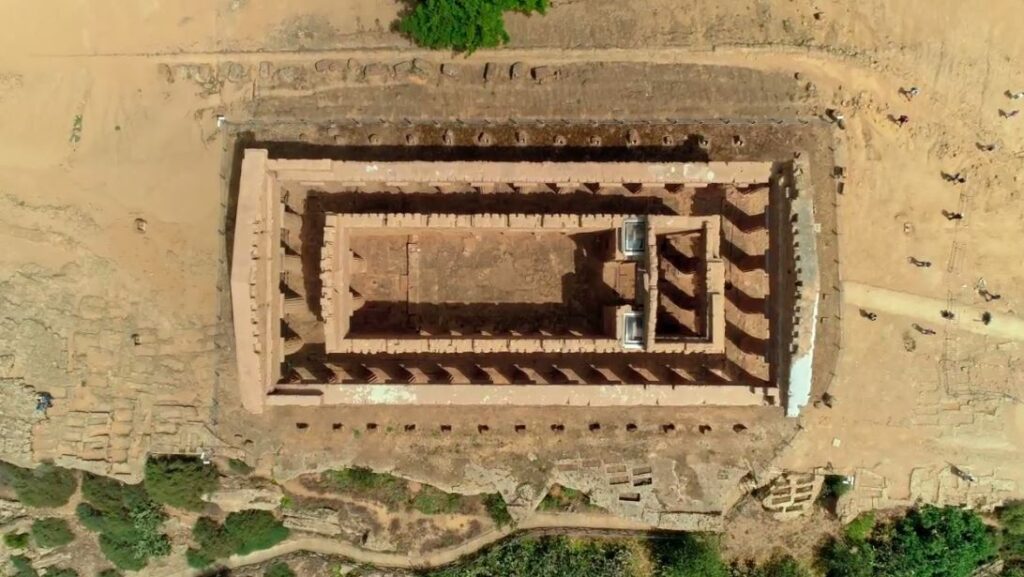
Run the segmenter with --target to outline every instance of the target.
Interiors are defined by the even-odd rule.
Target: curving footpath
[[[570,534],[576,534],[585,531],[645,532],[655,530],[651,525],[607,515],[579,514],[554,514],[536,513],[514,528],[496,529],[477,536],[457,546],[420,555],[371,551],[337,539],[305,536],[287,540],[273,547],[242,556],[232,556],[216,566],[231,569],[267,562],[275,558],[299,552],[307,552],[344,557],[356,563],[396,569],[426,569],[448,565],[517,533],[544,533],[548,531]],[[188,569],[166,574],[175,577],[195,577],[209,573],[209,569],[205,570]]]

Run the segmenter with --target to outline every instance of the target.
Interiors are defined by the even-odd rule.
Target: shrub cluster
[[[58,547],[65,545],[74,540],[74,534],[71,530],[66,520],[59,518],[42,518],[34,521],[30,531],[33,539],[38,547],[46,549]]]
[[[34,469],[28,469],[4,462],[0,462],[0,483],[10,486],[14,490],[19,501],[26,506],[45,508],[59,507],[67,504],[77,487],[77,477],[74,471],[58,467],[45,463]]]
[[[295,577],[295,573],[285,562],[275,562],[268,566],[264,573],[264,577]]]
[[[409,36],[419,45],[434,49],[452,49],[458,51],[472,52],[481,47],[494,47],[508,42],[509,38],[504,23],[504,13],[509,10],[528,14],[534,12],[544,14],[549,6],[549,0],[424,0],[399,21],[398,29]]]
[[[29,543],[29,533],[8,533],[4,535],[3,540],[4,544],[9,548],[14,549],[23,549],[27,547]]]
[[[205,505],[201,497],[213,491],[219,486],[218,470],[211,464],[205,464],[197,457],[177,455],[150,457],[146,464],[144,479],[145,489],[155,501],[174,507],[194,511],[201,511]]]
[[[498,527],[504,527],[512,524],[513,520],[507,509],[507,505],[502,496],[496,493],[485,495],[483,500],[485,508],[489,516]]]
[[[427,577],[480,577],[500,575],[505,576],[528,577],[641,577],[638,557],[628,541],[577,540],[563,537],[513,539],[497,544],[466,563],[429,572]]]
[[[169,554],[171,548],[168,537],[160,531],[167,516],[162,507],[152,499],[143,485],[128,485],[109,478],[88,474],[83,477],[82,490],[83,501],[76,509],[76,513],[83,526],[100,534],[99,541],[101,552],[117,567],[124,570],[138,570],[144,568],[152,557],[161,557]]]
[[[821,552],[821,564],[828,577],[872,577],[880,575],[927,577],[968,577],[982,564],[994,558],[997,551],[996,536],[976,513],[958,508],[925,506],[910,511],[905,517],[867,530],[860,528],[848,530],[842,538],[831,541]]]
[[[189,549],[186,554],[189,565],[195,568],[205,568],[217,560],[234,555],[243,555],[274,546],[288,537],[289,531],[271,512],[260,510],[247,510],[229,514],[222,525],[209,517],[200,517],[193,528],[192,535],[198,547]]]
[[[1001,526],[1000,543],[1000,557],[1006,561],[1007,567],[1003,576],[1024,577],[1024,501],[1016,501],[1007,504],[996,511]]]

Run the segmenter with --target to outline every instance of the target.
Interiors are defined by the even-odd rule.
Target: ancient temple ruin
[[[274,159],[264,149],[245,150],[238,195],[231,279],[239,382],[244,406],[255,413],[274,405],[380,404],[539,405],[784,405],[795,416],[809,393],[811,353],[817,290],[811,210],[798,189],[794,166],[762,162],[698,163],[585,162],[386,162]]]

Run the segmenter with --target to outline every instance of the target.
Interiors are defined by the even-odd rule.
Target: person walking
[[[933,265],[930,261],[922,260],[916,258],[912,256],[907,258],[909,262],[916,267],[921,268],[929,268]]]

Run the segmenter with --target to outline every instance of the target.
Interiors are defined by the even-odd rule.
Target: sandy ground
[[[429,118],[509,116],[509,106],[520,104],[535,116],[599,118],[719,117],[740,110],[753,117],[841,108],[847,118],[836,161],[846,167],[846,187],[838,202],[840,279],[850,285],[841,309],[842,347],[831,390],[835,408],[810,408],[774,465],[799,471],[822,466],[857,475],[858,485],[847,511],[925,500],[990,505],[1024,491],[1020,310],[1024,275],[1019,256],[1024,220],[1021,197],[1024,118],[1003,118],[998,111],[1024,108],[1004,93],[1024,89],[1024,48],[1019,1],[989,0],[980,5],[953,0],[775,1],[557,0],[547,17],[509,17],[510,47],[450,60],[469,68],[492,60],[579,68],[579,74],[525,95],[497,86],[475,89],[474,100],[442,100],[421,86],[410,103],[406,86],[359,86],[339,92],[350,100],[291,113],[365,116],[393,102]],[[190,1],[104,0],[43,6],[4,0],[0,8],[7,24],[0,40],[0,374],[3,385],[53,389],[74,417],[98,409],[131,411],[127,446],[95,449],[107,457],[144,449],[170,406],[199,426],[167,433],[183,448],[205,442],[202,422],[229,395],[230,335],[224,333],[225,211],[224,179],[231,172],[216,114],[267,120],[297,97],[313,103],[327,93],[297,84],[260,93],[255,76],[235,83],[212,82],[203,69],[169,84],[165,66],[315,62],[323,58],[396,63],[420,56],[449,62],[448,55],[421,52],[388,30],[401,5],[370,0],[266,4],[242,0]],[[5,405],[5,457],[24,461],[62,454],[89,455],[89,442],[73,445]],[[729,66],[732,72],[683,85],[659,83],[685,65]],[[351,441],[337,449],[336,460],[385,459]],[[792,87],[814,84],[800,98],[769,80],[799,74]],[[951,475],[950,462],[973,473],[980,481],[969,486]],[[976,290],[980,279],[1002,299],[987,303]],[[940,172],[965,172],[966,184],[945,183]],[[952,321],[936,315],[939,302],[958,313]],[[897,89],[914,85],[922,92],[911,102]],[[908,114],[911,123],[900,129],[887,117]],[[606,77],[620,73],[632,82],[615,87]],[[964,212],[962,221],[947,221],[942,210]],[[908,264],[909,256],[933,262],[927,269]],[[879,313],[874,323],[858,315],[862,307]],[[991,326],[977,324],[983,312],[994,314]],[[150,357],[131,344],[137,334]],[[739,80],[765,78],[764,83],[740,85]],[[242,434],[223,441],[243,446]],[[912,323],[937,332],[922,335]],[[999,144],[992,153],[977,144]]]

